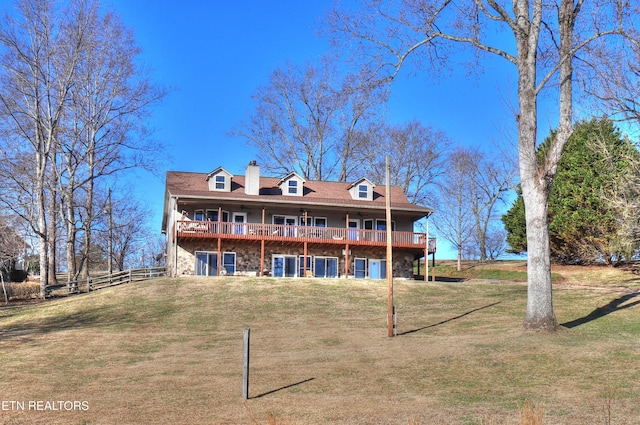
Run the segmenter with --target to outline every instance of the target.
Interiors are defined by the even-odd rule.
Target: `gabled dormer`
[[[352,199],[356,200],[371,201],[373,200],[373,190],[375,186],[371,181],[363,177],[351,184],[348,189],[351,195]]]
[[[223,168],[223,167],[219,167],[208,174],[206,179],[208,183],[208,188],[210,191],[214,191],[231,192],[231,181],[234,176]]]
[[[288,175],[281,179],[278,185],[280,188],[283,195],[288,196],[303,196],[304,192],[304,186],[305,180],[295,172],[288,173]]]

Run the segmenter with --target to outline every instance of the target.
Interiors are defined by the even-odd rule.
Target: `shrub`
[[[28,274],[26,271],[22,270],[12,270],[10,273],[10,278],[11,282],[23,282],[27,280]]]
[[[29,281],[17,283],[15,282],[9,283],[5,283],[5,288],[7,293],[7,297],[10,299],[22,300],[26,299],[39,298],[40,294],[40,287],[39,282],[27,282]],[[4,297],[4,293],[0,293],[0,297]]]

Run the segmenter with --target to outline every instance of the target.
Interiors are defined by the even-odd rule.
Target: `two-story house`
[[[260,176],[260,168],[253,160],[247,167],[244,176],[235,175],[220,167],[209,173],[167,172],[164,210],[162,227],[167,239],[167,267],[170,275],[266,275],[280,277],[312,277],[386,278],[386,248],[387,244],[385,187],[379,188],[365,177],[351,183],[306,180],[294,172],[278,179]],[[426,221],[433,210],[410,203],[400,187],[391,187],[391,236],[393,251],[393,276],[409,278],[414,276],[413,261],[435,252],[435,239],[429,239],[428,234],[414,231],[416,221]]]

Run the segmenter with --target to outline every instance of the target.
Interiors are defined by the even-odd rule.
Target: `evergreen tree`
[[[608,263],[628,259],[638,245],[635,240],[634,249],[628,250],[629,242],[620,240],[631,233],[624,227],[630,225],[622,217],[621,204],[615,201],[623,192],[635,191],[630,185],[636,179],[631,176],[637,173],[635,165],[640,159],[640,154],[629,140],[621,135],[609,119],[595,119],[577,124],[573,134],[566,146],[551,189],[549,200],[549,222],[551,255],[554,262],[577,264],[604,260]],[[526,251],[524,203],[520,193],[513,206],[502,219],[508,234],[507,239],[512,253],[522,253]],[[539,156],[548,149],[552,133],[538,149]]]

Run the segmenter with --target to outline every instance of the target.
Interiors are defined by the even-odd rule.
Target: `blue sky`
[[[150,219],[153,230],[160,232],[163,203],[165,172],[169,170],[208,172],[221,165],[234,174],[243,174],[247,163],[256,156],[239,138],[232,138],[226,134],[254,109],[251,96],[259,86],[267,83],[269,75],[288,61],[296,65],[316,60],[328,51],[329,42],[316,35],[326,10],[331,6],[332,0],[295,1],[291,0],[247,0],[240,2],[213,0],[189,0],[182,2],[159,0],[152,2],[140,0],[102,0],[104,6],[112,9],[134,33],[142,52],[138,60],[152,70],[152,80],[174,89],[155,110],[149,125],[154,131],[153,137],[166,146],[168,159],[156,176],[140,174],[131,188],[151,209]],[[434,83],[428,76],[407,70],[393,83],[386,117],[389,122],[400,123],[415,119],[444,132],[456,144],[490,147],[492,140],[512,144],[505,137],[503,129],[515,122],[505,99],[513,96],[515,81],[510,66],[499,61],[483,63],[485,72],[476,77],[469,69],[458,69],[450,77]],[[0,0],[0,4],[5,11],[14,4],[14,0]],[[443,251],[441,242],[438,257],[452,258],[455,254]]]
[[[328,40],[318,37],[317,31],[325,12],[331,5],[332,0],[294,1],[281,0],[232,2],[214,1],[170,1],[110,0],[103,4],[111,7],[134,32],[142,53],[140,60],[152,69],[154,80],[175,89],[155,111],[151,124],[156,138],[167,146],[169,160],[159,176],[144,176],[137,191],[152,210],[152,226],[159,231],[163,204],[164,174],[167,170],[208,172],[222,165],[232,173],[243,174],[246,165],[256,154],[239,139],[228,137],[227,132],[254,110],[251,96],[259,86],[267,83],[270,73],[289,62],[300,64],[320,58],[329,48]],[[491,62],[479,77],[468,77],[469,69],[461,69],[438,83],[431,81],[425,76],[406,71],[393,85],[391,99],[387,107],[388,121],[400,123],[415,119],[445,132],[454,143],[478,146],[489,146],[492,139],[508,144],[502,129],[513,123],[513,116],[505,100],[510,95],[506,90],[514,87],[515,81],[509,81],[509,68],[497,62],[494,68]],[[438,258],[454,258],[454,251],[443,251],[444,244],[440,242]]]

